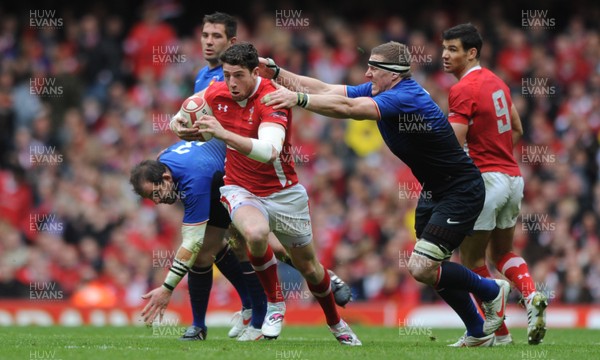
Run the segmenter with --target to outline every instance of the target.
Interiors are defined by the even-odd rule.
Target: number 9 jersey
[[[458,83],[451,87],[449,95],[449,109],[448,120],[452,123],[457,123],[468,125],[466,140],[469,155],[482,172],[499,172],[512,176],[521,176],[520,171],[517,163],[513,155],[513,146],[511,122],[511,112],[512,102],[509,89],[503,81],[487,69],[476,66],[471,69],[460,79]]]

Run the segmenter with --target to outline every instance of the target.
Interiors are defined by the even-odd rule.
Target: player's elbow
[[[279,156],[279,151],[276,150],[274,146],[272,146],[272,148],[271,157],[264,163],[270,164],[274,163]]]
[[[285,130],[280,126],[267,126],[259,128],[259,139],[251,139],[252,143],[252,147],[250,152],[247,156],[257,161],[264,163],[273,163],[279,156],[280,151],[281,153],[285,137]]]
[[[369,103],[368,105],[356,99],[347,99],[345,106],[343,106],[344,110],[344,118],[350,118],[360,120],[378,120],[379,116],[376,108]]]
[[[250,152],[247,156],[252,159],[258,161],[262,163],[272,163],[279,157],[279,152],[273,144],[268,141],[261,140],[257,139],[252,139],[252,148]]]
[[[278,159],[281,152],[282,151],[278,150],[274,147],[273,149],[272,156],[269,162],[269,163],[273,163],[274,162]]]

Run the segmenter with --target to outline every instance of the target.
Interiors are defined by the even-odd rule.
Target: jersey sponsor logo
[[[288,121],[287,114],[286,116],[285,112],[279,111],[277,111],[270,114],[269,113],[269,117],[272,117],[280,119],[286,122]]]

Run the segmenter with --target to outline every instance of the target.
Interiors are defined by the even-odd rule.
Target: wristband
[[[181,280],[189,271],[189,267],[178,259],[174,259],[171,267],[169,271],[163,284],[163,286],[169,290],[173,291],[173,290],[178,284]]]
[[[274,60],[270,58],[266,58],[266,59],[268,62],[267,67],[273,70],[274,70],[274,75],[272,78],[273,80],[277,79],[281,69],[280,68],[274,61]]]
[[[297,92],[297,105],[303,108],[305,108],[308,106],[309,100],[309,95],[306,93]]]

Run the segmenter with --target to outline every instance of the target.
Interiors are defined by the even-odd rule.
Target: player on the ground
[[[225,232],[231,222],[227,212],[223,210],[219,200],[220,196],[219,189],[223,183],[225,146],[223,142],[216,140],[204,143],[180,141],[163,151],[156,160],[143,161],[132,169],[130,181],[136,191],[141,197],[149,199],[157,203],[172,204],[181,199],[185,210],[182,227],[182,244],[178,250],[163,285],[147,293],[143,298],[150,300],[142,312],[145,323],[151,323],[158,314],[161,320],[174,288],[187,273],[194,314],[200,314],[200,320],[204,323],[213,276],[212,269],[213,262],[234,286],[242,299],[253,299],[248,293],[239,262],[224,240]],[[206,340],[207,329],[204,325],[195,336],[200,340]],[[256,304],[249,301],[248,308],[264,310],[267,304]],[[259,290],[263,292],[259,282]]]
[[[528,344],[540,344],[545,336],[545,309],[548,304],[546,296],[537,291],[524,259],[513,252],[513,236],[523,196],[524,183],[517,163],[511,151],[523,132],[519,116],[512,102],[508,86],[489,70],[480,66],[479,59],[483,42],[481,35],[472,24],[461,24],[447,30],[442,33],[443,45],[442,59],[444,71],[452,74],[460,81],[451,87],[449,95],[449,120],[461,145],[479,168],[485,183],[486,197],[484,207],[474,226],[474,233],[466,238],[460,246],[460,254],[463,264],[481,276],[491,278],[486,262],[486,249],[489,245],[490,260],[502,274],[511,281],[522,294],[528,315]],[[496,344],[512,344],[511,335],[504,324],[496,332]]]
[[[268,311],[260,331],[266,338],[277,338],[281,332],[286,308],[277,273],[277,260],[268,241],[271,230],[286,248],[295,266],[306,280],[309,288],[318,301],[324,312],[331,331],[341,345],[362,345],[351,329],[341,318],[336,308],[329,274],[318,261],[312,240],[312,231],[306,190],[299,184],[294,168],[293,157],[289,156],[291,132],[291,113],[287,109],[275,110],[260,103],[260,98],[275,89],[270,81],[258,76],[258,56],[255,48],[250,44],[234,44],[221,55],[225,82],[214,84],[205,91],[204,97],[213,110],[214,116],[203,116],[194,125],[200,133],[207,132],[227,143],[225,186],[221,188],[222,202],[229,210],[233,223],[245,239],[251,263],[260,279],[268,299]]]
[[[370,81],[359,86],[330,85],[316,79],[297,75],[279,68],[271,59],[263,59],[262,74],[269,75],[294,90],[307,89],[310,94],[293,92],[282,87],[262,99],[263,103],[282,109],[297,105],[329,117],[375,120],[384,140],[392,152],[409,166],[422,187],[422,194],[417,205],[415,227],[418,239],[408,265],[410,273],[417,281],[433,286],[437,292],[457,313],[466,325],[468,346],[492,346],[494,341],[494,332],[502,323],[510,286],[506,280],[490,280],[481,277],[459,264],[448,261],[453,251],[471,231],[484,203],[485,189],[480,172],[460,146],[445,116],[426,91],[410,77],[410,53],[404,44],[389,42],[373,48],[368,64],[366,76]],[[476,294],[484,301],[485,320],[479,315],[468,292]]]

